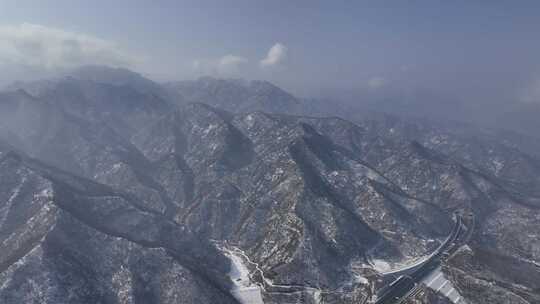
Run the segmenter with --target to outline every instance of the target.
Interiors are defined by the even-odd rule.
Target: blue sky
[[[427,88],[455,93],[465,98],[491,95],[512,98],[528,90],[534,91],[540,75],[540,2],[536,1],[274,1],[240,0],[216,1],[197,0],[181,1],[78,1],[59,0],[23,1],[0,0],[0,29],[4,26],[4,38],[0,35],[0,65],[25,65],[27,70],[39,70],[39,61],[48,61],[47,70],[91,63],[125,65],[159,80],[192,78],[207,74],[223,77],[237,77],[267,79],[293,90],[307,92],[325,87],[349,89],[360,88],[380,89],[386,87],[405,89]],[[63,39],[78,41],[77,48],[82,54],[69,49],[69,60],[56,53],[36,56],[30,48],[39,44],[47,44],[43,49],[58,50],[51,40],[62,44]],[[39,29],[28,27],[21,29],[21,24],[40,25]],[[21,48],[24,54],[12,54]],[[12,45],[6,46],[7,37]],[[273,53],[267,56],[274,45]]]

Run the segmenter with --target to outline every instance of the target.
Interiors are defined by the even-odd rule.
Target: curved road
[[[387,287],[383,288],[384,292],[374,304],[397,304],[401,303],[417,290],[420,282],[435,269],[440,265],[442,258],[445,258],[445,254],[450,252],[457,247],[456,241],[461,232],[462,226],[462,220],[460,215],[456,214],[456,222],[451,233],[444,243],[427,259],[422,263],[420,263],[408,269],[411,273],[399,277]]]

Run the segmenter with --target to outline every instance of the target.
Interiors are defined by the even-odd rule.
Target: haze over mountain
[[[402,1],[290,1],[216,0],[146,1],[0,0],[0,304],[540,304],[540,39],[540,3],[536,1]]]
[[[438,99],[470,105],[487,103],[493,106],[518,102],[538,103],[540,70],[538,58],[540,43],[536,37],[540,26],[537,18],[540,8],[536,1],[485,3],[466,2],[454,3],[402,3],[390,5],[376,1],[364,3],[327,3],[323,1],[301,5],[281,1],[277,4],[238,0],[234,5],[210,0],[203,1],[186,0],[181,2],[166,0],[159,5],[121,1],[112,4],[103,0],[90,4],[63,0],[55,1],[45,0],[37,4],[6,0],[0,3],[0,56],[0,84],[16,80],[45,78],[82,65],[104,65],[134,69],[159,81],[189,80],[209,75],[219,78],[238,78],[267,80],[301,97],[317,97],[320,90],[358,91],[402,94],[419,90],[434,91]]]
[[[0,256],[0,298],[2,303],[281,303],[366,303],[389,270],[413,263],[433,252],[451,231],[454,211],[473,214],[476,223],[466,225],[470,234],[462,247],[443,265],[443,272],[467,303],[535,303],[540,302],[538,269],[540,245],[538,209],[540,205],[540,161],[534,153],[534,142],[506,136],[500,132],[452,122],[435,122],[372,112],[343,115],[347,120],[337,117],[339,109],[300,99],[267,82],[203,78],[198,80],[160,85],[131,71],[88,66],[56,79],[17,84],[0,94],[0,195],[0,235],[3,244]],[[450,299],[427,289],[412,300],[416,303],[449,303]]]

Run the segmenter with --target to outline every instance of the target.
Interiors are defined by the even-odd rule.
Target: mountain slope
[[[230,270],[239,264],[249,272],[248,283],[261,293],[265,304],[304,301],[331,303],[364,303],[386,271],[411,264],[431,253],[452,230],[452,212],[473,213],[474,222],[467,222],[468,244],[442,268],[469,303],[483,303],[484,294],[502,294],[491,303],[520,298],[528,304],[539,300],[534,265],[540,261],[539,176],[538,159],[488,133],[477,137],[454,126],[443,127],[425,122],[409,122],[389,117],[349,121],[336,117],[295,116],[269,112],[287,111],[301,105],[265,83],[264,99],[251,98],[260,84],[241,84],[204,79],[185,86],[194,86],[192,96],[203,96],[210,103],[186,103],[176,107],[167,100],[139,92],[131,83],[104,84],[97,79],[69,79],[34,97],[22,91],[0,94],[2,124],[0,135],[0,235],[3,243],[0,258],[0,297],[4,303],[238,303]],[[427,295],[416,300],[425,303],[437,295]],[[233,96],[246,96],[233,104]]]
[[[216,270],[222,266],[221,273],[227,268],[211,245],[202,243],[185,228],[168,221],[160,215],[141,208],[135,198],[103,186],[54,169],[9,151],[0,162],[4,176],[10,176],[12,180],[2,180],[2,196],[10,196],[2,210],[2,222],[0,226],[4,245],[0,258],[2,267],[0,297],[6,304],[21,301],[27,303],[87,303],[123,301],[127,297],[162,303],[177,303],[177,298],[184,297],[186,303],[196,303],[201,299],[235,302],[226,291],[226,282]],[[192,286],[188,290],[180,282],[187,278]]]

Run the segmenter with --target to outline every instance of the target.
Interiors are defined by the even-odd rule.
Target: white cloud
[[[200,74],[203,75],[228,76],[237,75],[241,72],[242,68],[245,64],[249,62],[245,57],[238,56],[234,55],[226,55],[218,59],[208,60],[201,60],[197,59],[192,62],[192,68]]]
[[[219,60],[217,64],[217,71],[222,74],[225,74],[238,73],[241,66],[249,61],[246,58],[238,56],[232,55],[226,55],[219,59]]]
[[[535,79],[526,87],[527,88],[521,90],[520,95],[519,97],[521,102],[530,103],[540,103],[540,77]]]
[[[277,43],[273,46],[272,46],[268,52],[266,57],[260,61],[260,65],[262,68],[266,68],[270,67],[277,66],[283,63],[287,57],[287,53],[288,51],[287,47],[280,43]]]
[[[378,89],[386,85],[387,84],[387,80],[385,78],[381,77],[373,77],[369,79],[367,83],[368,87],[372,89]]]
[[[405,65],[402,65],[400,68],[400,69],[402,72],[406,72],[410,71],[414,69],[414,65],[410,65],[409,64]]]
[[[200,70],[202,66],[202,64],[200,60],[194,60],[192,63],[192,65],[193,69],[198,70]]]
[[[49,69],[68,68],[91,64],[100,65],[121,66],[126,67],[135,64],[138,60],[133,56],[122,51],[112,42],[84,34],[33,24],[24,23],[17,26],[0,26],[0,65],[17,65]]]

